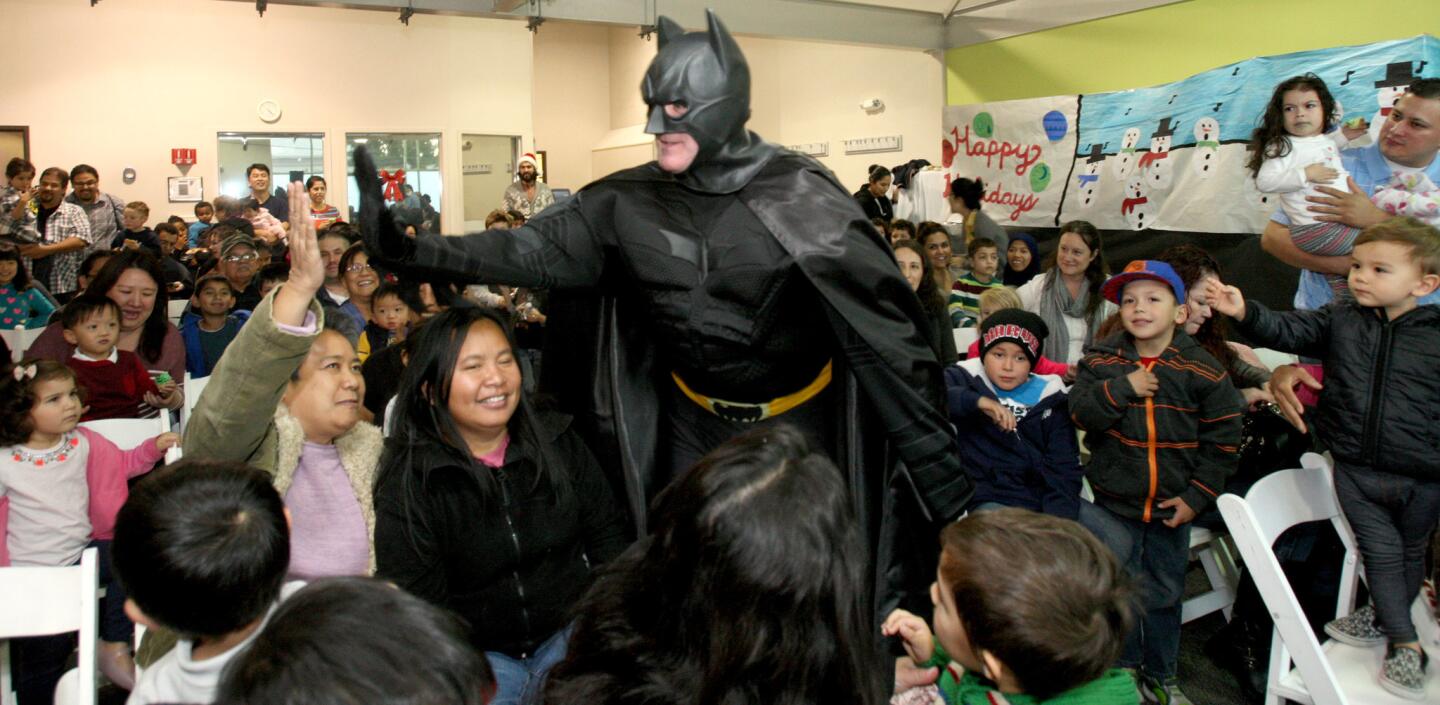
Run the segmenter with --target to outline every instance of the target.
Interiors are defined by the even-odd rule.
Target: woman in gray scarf
[[[1043,276],[1035,278],[1017,290],[1025,309],[1040,315],[1050,331],[1044,345],[1044,355],[1053,360],[1073,366],[1082,359],[1084,348],[1093,342],[1100,325],[1116,308],[1099,294],[1100,289],[1110,272],[1103,255],[1100,232],[1090,222],[1075,220],[1062,225],[1059,243],[1050,267]]]

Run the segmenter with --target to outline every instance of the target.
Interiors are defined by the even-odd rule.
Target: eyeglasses
[[[373,267],[367,263],[368,264],[353,264],[346,268],[346,273],[358,273],[366,271],[374,271]]]
[[[224,257],[223,260],[228,263],[237,263],[252,262],[258,259],[258,255],[251,253],[252,254],[240,255],[232,255]]]

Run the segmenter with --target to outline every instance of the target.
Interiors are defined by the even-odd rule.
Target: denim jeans
[[[1428,481],[1369,468],[1362,468],[1336,463],[1335,488],[1339,504],[1355,535],[1379,626],[1392,644],[1417,641],[1417,633],[1410,616],[1410,608],[1423,582],[1425,552],[1440,512],[1440,482]]]
[[[488,705],[518,705],[525,703],[538,702],[541,689],[548,671],[564,658],[573,627],[566,626],[550,637],[535,650],[524,658],[518,658],[494,651],[485,652],[496,680],[497,692]]]
[[[1119,516],[1104,508],[1089,502],[1081,502],[1079,522],[1088,528],[1115,554],[1122,565],[1135,581],[1140,593],[1141,610],[1135,626],[1127,637],[1118,666],[1126,668],[1139,668],[1146,676],[1163,681],[1175,677],[1179,651],[1184,577],[1189,560],[1190,524],[1171,529],[1159,521],[1147,523]]]

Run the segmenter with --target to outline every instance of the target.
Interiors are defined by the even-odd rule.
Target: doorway
[[[514,181],[514,167],[519,145],[519,137],[510,136],[475,134],[461,134],[462,183],[464,206],[465,232],[477,232],[483,230],[486,216],[493,211],[502,207],[504,190]]]

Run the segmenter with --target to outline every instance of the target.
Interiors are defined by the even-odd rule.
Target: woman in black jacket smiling
[[[626,546],[621,512],[598,464],[564,415],[535,408],[526,398],[512,334],[496,313],[466,306],[439,314],[423,328],[399,387],[394,436],[388,440],[375,490],[377,575],[464,618],[470,624],[472,644],[487,655],[499,686],[493,705],[520,702],[538,688],[550,666],[565,654],[570,608],[588,586],[592,567],[616,557]]]

